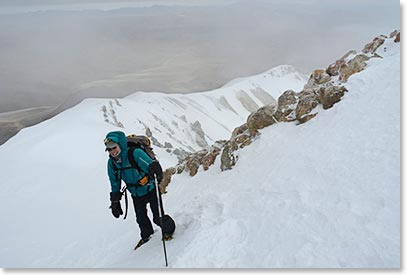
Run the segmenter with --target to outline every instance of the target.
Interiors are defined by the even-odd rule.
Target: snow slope
[[[220,172],[219,159],[209,171],[200,173],[192,178],[185,174],[174,177],[164,196],[165,209],[178,222],[174,240],[167,243],[169,268],[213,267],[276,268],[293,268],[297,267],[400,268],[400,46],[386,40],[386,53],[382,46],[377,52],[385,58],[370,59],[366,70],[352,76],[345,85],[349,91],[342,100],[329,110],[321,110],[317,116],[306,124],[279,123],[262,130],[261,135],[253,144],[240,151],[238,164],[232,170]],[[102,115],[94,113],[107,101],[87,100],[81,104],[41,124],[26,129],[0,147],[1,225],[0,267],[161,268],[165,266],[159,233],[139,251],[131,251],[140,234],[131,207],[127,221],[113,219],[109,211],[109,188],[105,168],[106,157],[102,144],[97,143],[106,132],[118,128],[101,120]],[[147,94],[137,94],[137,100],[148,100]],[[124,122],[124,114],[116,113]],[[135,97],[124,100],[131,102]]]

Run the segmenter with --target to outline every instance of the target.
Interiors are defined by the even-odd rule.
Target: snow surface
[[[377,51],[383,58],[370,59],[365,70],[350,77],[345,87],[350,91],[330,110],[320,110],[317,116],[305,124],[279,123],[262,130],[261,135],[254,143],[239,152],[239,160],[232,170],[221,172],[219,158],[209,171],[199,173],[192,178],[185,174],[174,176],[163,198],[166,210],[176,220],[177,226],[173,241],[167,242],[169,268],[400,268],[400,45],[389,41]],[[82,268],[164,268],[162,245],[159,234],[155,234],[150,242],[137,251],[131,250],[140,237],[131,206],[127,221],[113,219],[108,208],[110,189],[106,174],[106,157],[101,142],[106,132],[118,128],[104,122],[99,108],[109,100],[87,100],[77,106],[47,121],[24,130],[0,147],[1,227],[0,266],[7,268],[24,267],[53,268],[65,267]],[[123,106],[134,99],[148,98],[149,94],[140,93],[120,101]],[[150,100],[157,100],[159,94],[152,94]],[[117,116],[124,120],[125,115],[118,111]],[[157,154],[166,158],[163,150]],[[230,129],[239,125],[227,125]]]

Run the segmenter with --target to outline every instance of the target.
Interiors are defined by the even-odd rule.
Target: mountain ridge
[[[165,192],[165,188],[171,181],[172,175],[179,174],[185,171],[194,177],[202,166],[202,171],[207,171],[210,166],[214,164],[219,154],[221,161],[219,168],[223,171],[231,169],[236,163],[238,159],[238,151],[250,145],[259,133],[259,130],[279,122],[294,122],[297,124],[302,124],[314,118],[320,111],[332,108],[348,91],[344,86],[351,75],[363,71],[367,65],[366,61],[372,58],[383,58],[381,54],[385,54],[388,46],[392,47],[391,43],[400,43],[400,32],[395,30],[388,37],[384,35],[376,37],[370,42],[365,45],[359,52],[352,50],[348,51],[345,55],[329,65],[326,69],[315,69],[301,91],[297,93],[291,90],[284,91],[278,99],[278,104],[270,104],[265,106],[250,114],[245,123],[235,128],[229,140],[219,140],[209,148],[188,155],[176,166],[168,168],[165,172],[165,177],[162,186],[162,192]],[[278,76],[280,72],[290,72],[294,70],[291,66],[282,66],[268,71],[271,75]],[[380,54],[378,54],[378,50],[381,46]]]

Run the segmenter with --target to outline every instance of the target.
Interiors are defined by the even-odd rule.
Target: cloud
[[[232,1],[236,4],[213,6],[182,6],[126,9],[103,11],[54,11],[0,16],[0,93],[2,97],[0,112],[10,111],[20,108],[60,104],[71,98],[71,102],[87,96],[123,96],[137,90],[167,92],[193,92],[213,89],[235,78],[260,73],[277,65],[289,64],[306,73],[316,68],[325,67],[351,49],[360,49],[376,35],[389,33],[396,28],[400,28],[400,3],[393,1],[359,0],[259,1]],[[16,1],[3,1],[0,10],[4,10],[8,2],[23,6],[45,4],[56,1]],[[78,1],[61,1],[57,3],[73,4]],[[208,3],[214,1],[195,1],[195,3]],[[86,1],[91,4],[97,1]]]

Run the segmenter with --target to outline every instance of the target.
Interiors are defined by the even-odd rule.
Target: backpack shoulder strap
[[[130,163],[132,167],[136,169],[139,173],[140,175],[143,172],[135,160],[134,155],[134,150],[137,148],[133,147],[130,147],[128,151],[128,158]]]

